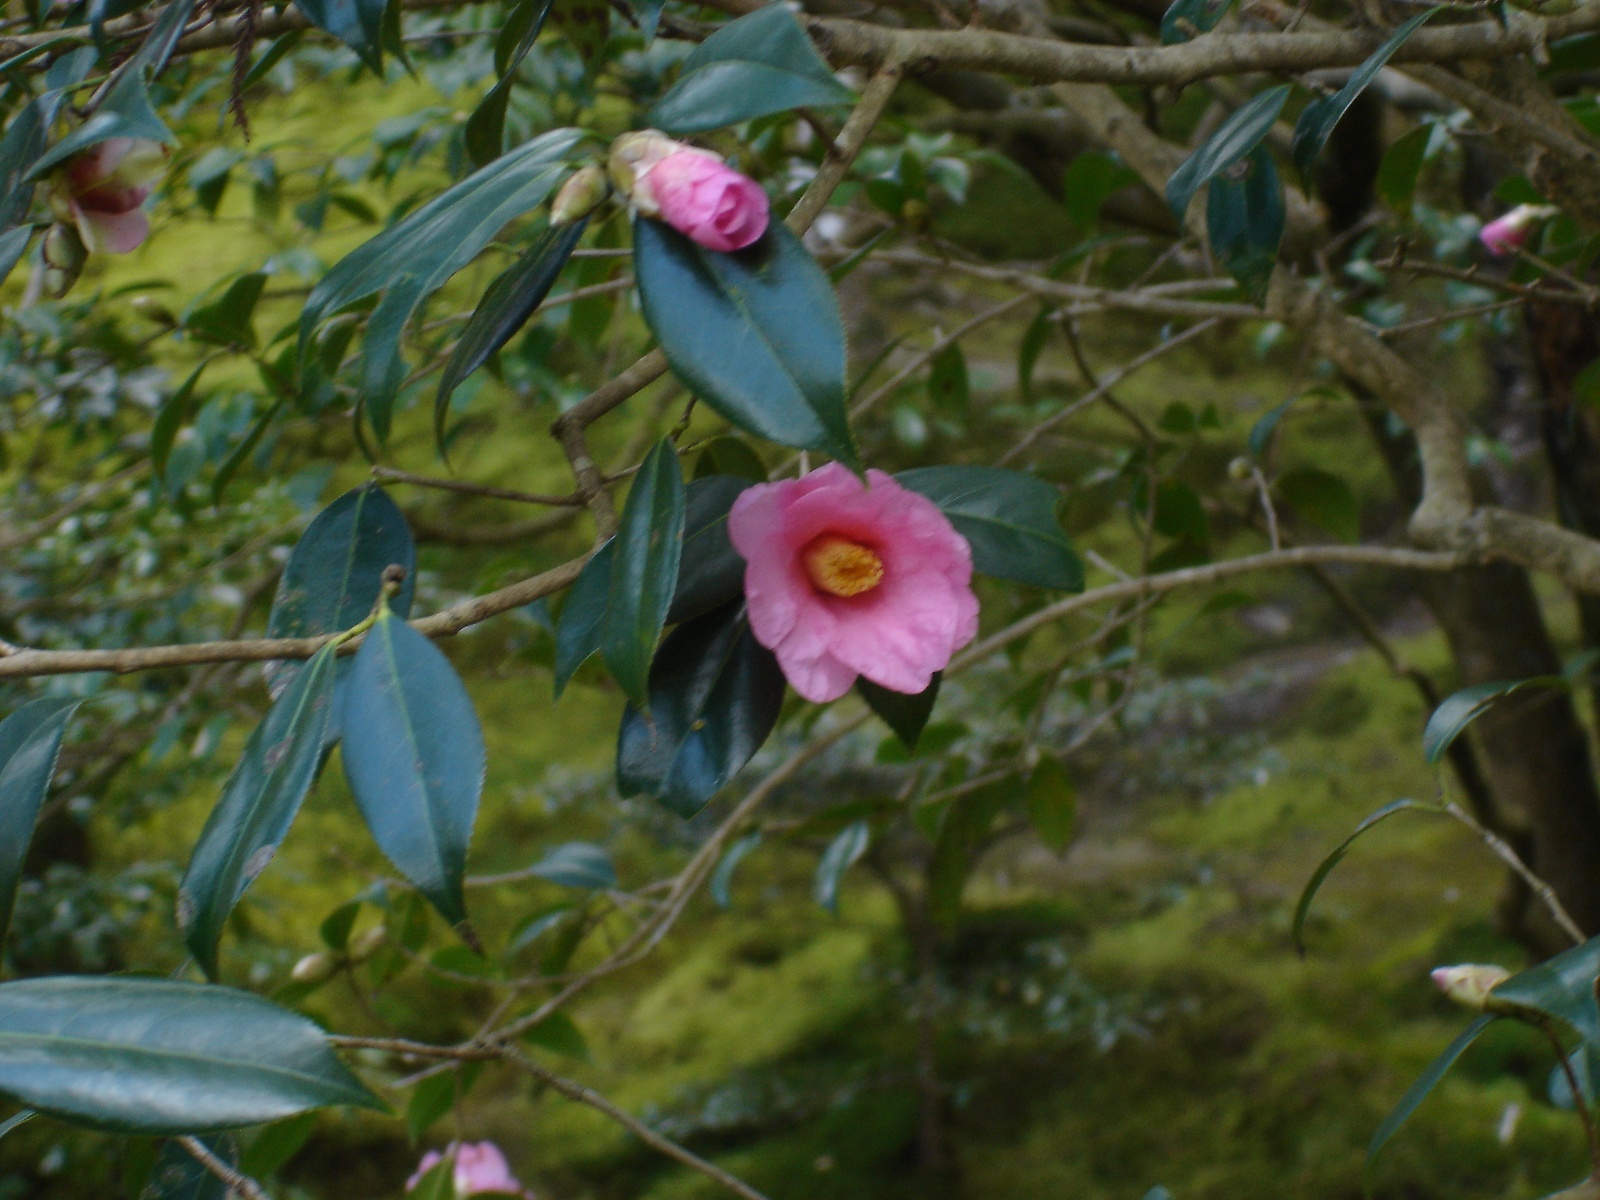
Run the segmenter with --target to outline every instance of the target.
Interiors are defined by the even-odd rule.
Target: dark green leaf
[[[1216,26],[1231,6],[1231,0],[1174,0],[1163,16],[1160,26],[1160,39],[1165,44],[1175,44],[1188,41],[1197,34],[1208,32]]]
[[[0,236],[0,283],[4,283],[25,252],[34,231],[32,226],[24,225],[12,229]]]
[[[646,706],[651,657],[664,626],[677,582],[682,549],[685,514],[685,489],[675,449],[670,439],[663,439],[651,450],[633,479],[613,543],[610,588],[600,635],[601,652],[609,670],[627,696],[637,705]]]
[[[1203,503],[1194,488],[1179,480],[1164,480],[1156,487],[1153,523],[1155,531],[1165,537],[1188,540],[1202,546],[1209,540],[1209,525]],[[1140,494],[1145,491],[1141,483]]]
[[[343,953],[347,946],[349,937],[362,906],[362,901],[358,899],[342,904],[326,917],[319,926],[319,935],[327,947],[334,953]]]
[[[382,72],[382,30],[385,0],[295,0],[295,5],[310,23],[343,43],[377,74]]]
[[[1292,89],[1290,85],[1279,85],[1257,94],[1233,113],[1191,155],[1174,173],[1168,183],[1166,199],[1181,223],[1195,193],[1214,177],[1248,156],[1261,142],[1271,128],[1285,104]]]
[[[454,1152],[447,1149],[441,1160],[422,1175],[415,1185],[407,1190],[407,1200],[458,1200],[454,1180]]]
[[[442,447],[450,399],[456,388],[514,336],[523,327],[549,293],[581,237],[587,224],[587,219],[547,230],[538,241],[511,267],[492,283],[472,314],[443,369],[435,403],[435,437]]]
[[[852,102],[853,93],[838,82],[786,6],[770,4],[727,24],[699,44],[684,61],[682,77],[650,111],[648,123],[674,134],[696,133],[800,107],[824,107]]]
[[[1291,935],[1296,951],[1303,956],[1306,952],[1304,937],[1304,925],[1317,892],[1334,869],[1344,858],[1355,841],[1369,829],[1398,812],[1409,810],[1438,811],[1430,806],[1408,799],[1401,799],[1385,805],[1366,817],[1346,839],[1324,858],[1310,877],[1297,902],[1292,924]]]
[[[567,843],[547,852],[540,861],[528,869],[529,874],[563,886],[584,889],[610,889],[616,887],[617,880],[610,854],[603,847],[585,843]]]
[[[951,342],[933,356],[928,381],[929,398],[935,408],[955,417],[966,416],[970,407],[970,387],[966,362],[959,343]]]
[[[820,859],[813,883],[813,894],[817,903],[837,915],[839,890],[843,875],[865,853],[870,841],[870,826],[863,820],[852,823],[839,833],[829,845]]]
[[[1594,938],[1514,976],[1491,990],[1487,1006],[1489,1012],[1535,1021],[1554,1020],[1570,1028],[1588,1045],[1600,1048],[1600,1006],[1597,1002],[1596,988],[1600,973],[1600,938]]]
[[[555,0],[523,0],[508,13],[506,26],[496,44],[496,70],[500,77],[469,117],[464,128],[464,143],[473,166],[481,167],[499,157],[504,147],[504,122],[517,70],[539,35]]]
[[[734,476],[753,482],[767,482],[768,469],[755,449],[742,439],[725,435],[712,438],[706,442],[697,458],[693,476],[695,480],[717,475]]]
[[[1390,146],[1380,165],[1375,187],[1385,203],[1404,219],[1410,217],[1419,176],[1435,126],[1430,123],[1419,126],[1403,135]]]
[[[1090,232],[1097,222],[1102,204],[1114,193],[1139,182],[1139,175],[1114,157],[1099,151],[1087,151],[1077,154],[1069,163],[1064,174],[1063,203],[1068,217],[1081,232]]]
[[[24,705],[0,723],[0,944],[4,941],[38,814],[49,789],[67,724],[79,704],[78,700],[38,699]]]
[[[482,1063],[470,1062],[440,1073],[426,1077],[418,1083],[407,1106],[406,1120],[411,1143],[417,1146],[431,1126],[448,1113],[463,1099],[474,1083],[481,1070]]]
[[[388,603],[401,618],[409,615],[414,591],[416,556],[414,540],[403,513],[386,492],[371,483],[345,493],[318,514],[295,545],[278,584],[267,627],[267,638],[307,637],[343,632],[370,616],[382,591],[384,570],[393,564],[405,572],[399,590]],[[300,668],[299,663],[275,663],[269,673],[269,685],[279,692]]]
[[[736,498],[750,485],[747,478],[730,475],[710,475],[694,479],[687,487],[681,552],[677,581],[666,620],[669,625],[706,613],[742,595],[745,562],[733,547],[727,532],[727,517]]]
[[[933,919],[946,930],[953,929],[958,922],[962,897],[971,868],[1004,802],[1020,790],[1020,781],[1014,776],[1007,777],[956,798],[948,807],[940,824],[929,869],[928,900]]]
[[[1258,460],[1264,459],[1274,434],[1283,417],[1299,397],[1294,397],[1275,406],[1254,422],[1248,436],[1249,453]]]
[[[1075,592],[1084,588],[1083,566],[1055,517],[1059,494],[1053,486],[1037,477],[997,468],[961,465],[912,469],[894,476],[900,484],[933,500],[972,546],[974,568],[979,572],[1032,585]]]
[[[179,430],[190,415],[195,388],[205,368],[209,363],[209,358],[197,366],[173,394],[162,404],[152,427],[150,446],[153,469],[158,476],[165,476],[167,461]]]
[[[140,1200],[231,1200],[233,1194],[224,1182],[175,1140],[169,1140],[163,1147],[154,1165],[147,1183],[140,1195]],[[200,1140],[209,1151],[228,1166],[237,1168],[239,1160],[237,1142],[231,1135],[215,1135]]]
[[[1294,160],[1302,178],[1309,179],[1313,167],[1339,120],[1413,32],[1442,9],[1430,8],[1417,14],[1398,27],[1374,52],[1353,71],[1344,85],[1333,95],[1316,99],[1303,110],[1296,125],[1293,140]]]
[[[312,1111],[271,1124],[259,1131],[242,1154],[239,1165],[242,1172],[251,1178],[262,1179],[275,1175],[298,1153],[308,1139],[316,1123],[316,1113]]]
[[[1049,335],[1056,323],[1053,319],[1056,309],[1043,306],[1023,335],[1019,343],[1018,358],[1018,385],[1023,399],[1030,402],[1034,399],[1033,390],[1033,378],[1039,356]]]
[[[383,1108],[332,1053],[322,1031],[310,1021],[250,994],[223,987],[157,979],[79,976],[38,978],[0,984],[0,1093],[42,1112],[104,1130],[146,1134],[204,1133],[271,1121],[313,1108],[342,1105]]]
[[[1042,755],[1029,778],[1025,798],[1030,819],[1042,842],[1057,854],[1063,853],[1071,842],[1075,829],[1077,810],[1077,791],[1072,779],[1055,755]]]
[[[552,13],[553,18],[566,40],[592,73],[610,38],[610,7],[606,0],[561,0]]]
[[[148,68],[150,78],[154,79],[162,73],[194,10],[196,0],[175,0],[160,9],[156,19],[134,57],[134,63],[126,69],[133,71]]]
[[[601,648],[601,637],[610,591],[614,543],[614,539],[603,544],[587,562],[569,591],[557,624],[554,675],[555,693],[558,698],[578,667]]]
[[[887,724],[907,750],[914,753],[937,697],[942,680],[942,672],[935,672],[928,687],[918,694],[908,694],[890,690],[861,677],[856,680],[856,690],[875,714]]]
[[[757,830],[739,838],[727,849],[711,876],[708,887],[709,894],[718,906],[726,909],[731,906],[731,885],[734,873],[740,863],[762,840],[762,833]]]
[[[1249,155],[1213,179],[1208,195],[1207,214],[1208,241],[1219,263],[1257,304],[1264,302],[1286,223],[1285,192],[1271,155],[1265,146],[1256,146]]]
[[[1358,541],[1360,536],[1359,513],[1356,499],[1348,484],[1338,476],[1316,467],[1302,467],[1284,473],[1277,481],[1277,489],[1303,519],[1309,521],[1340,540],[1351,543]]]
[[[178,892],[178,924],[187,946],[210,978],[218,976],[217,947],[224,924],[243,893],[269,863],[289,829],[318,772],[333,703],[334,647],[324,646],[278,697],[247,743],[219,801],[200,834]]]
[[[242,90],[247,91],[262,80],[281,61],[305,39],[305,29],[294,29],[271,42],[262,54],[251,67],[244,80]]]
[[[1467,726],[1497,701],[1527,687],[1569,687],[1568,682],[1562,676],[1538,676],[1523,680],[1491,682],[1470,686],[1453,693],[1440,703],[1430,717],[1423,735],[1423,751],[1429,764],[1437,764],[1451,745]]]
[[[589,1048],[578,1026],[568,1014],[557,1010],[522,1033],[523,1040],[553,1053],[583,1061],[590,1061]]]
[[[772,653],[754,641],[740,601],[682,624],[665,640],[650,670],[648,718],[631,704],[624,713],[618,742],[616,775],[623,796],[648,793],[679,814],[689,816],[703,807],[756,752],[775,726],[782,704],[785,680]]]
[[[0,139],[0,228],[10,229],[27,219],[35,188],[31,168],[44,151],[48,136],[48,126],[56,105],[41,98],[29,102],[21,108]]]
[[[183,327],[202,339],[226,346],[253,348],[257,342],[252,324],[254,311],[264,288],[267,277],[264,272],[250,272],[237,279],[220,298],[189,313]]]
[[[1367,1155],[1368,1166],[1394,1134],[1412,1114],[1469,1046],[1497,1019],[1493,1016],[1485,1015],[1477,1018],[1441,1053],[1412,1085],[1375,1133],[1368,1146]]]
[[[429,639],[386,610],[357,651],[342,704],[343,764],[352,792],[381,851],[452,925],[466,921],[463,881],[467,853],[483,783],[486,759],[483,737],[472,702],[448,660]]]
[[[239,470],[256,450],[267,430],[282,412],[287,400],[280,398],[262,414],[219,466],[212,482],[211,500],[214,505],[220,505],[227,487]]]
[[[84,149],[112,138],[135,138],[176,145],[177,139],[161,121],[150,104],[143,73],[138,71],[128,71],[123,73],[92,116],[36,160],[27,174],[27,178],[36,178]]]
[[[837,300],[828,279],[794,233],[775,220],[755,246],[731,255],[706,250],[663,223],[642,219],[634,221],[635,266],[644,314],[679,378],[721,415],[750,432],[790,446],[824,451],[853,465],[857,461],[845,404],[845,340]]]

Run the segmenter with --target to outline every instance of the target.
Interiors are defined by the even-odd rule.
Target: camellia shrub
[[[1306,573],[1427,701],[1423,751],[1448,787],[1437,803],[1390,799],[1357,830],[1414,810],[1468,823],[1522,882],[1511,930],[1541,962],[1523,972],[1463,963],[1435,978],[1479,1016],[1374,1131],[1375,1153],[1489,1022],[1516,1019],[1547,1034],[1592,1143],[1591,1063],[1600,1046],[1600,800],[1574,695],[1595,660],[1559,661],[1532,577],[1578,595],[1584,644],[1600,648],[1594,259],[1600,250],[1600,8],[1175,3],[770,5],[514,0],[87,3],[9,9],[0,37],[0,272],[9,278],[0,421],[0,934],[18,917],[0,1002],[0,1094],[16,1105],[3,1133],[37,1117],[122,1137],[129,1176],[151,1196],[266,1195],[318,1109],[373,1109],[423,1135],[483,1069],[525,1074],[739,1196],[762,1193],[546,1063],[576,999],[655,952],[702,890],[726,906],[737,867],[766,840],[811,857],[815,900],[830,909],[856,863],[890,888],[919,961],[918,1020],[937,1016],[937,952],[958,927],[973,863],[1008,836],[1064,851],[1074,836],[1073,756],[1120,724],[1177,622],[1177,596],[1207,595],[1196,621],[1252,601],[1231,588]],[[469,874],[492,756],[471,693],[472,672],[517,673],[534,721],[575,728],[620,707],[610,787],[678,830],[673,872],[623,888],[604,848],[573,842],[500,877]],[[252,956],[251,893],[325,776],[341,776],[387,873],[351,884],[319,927],[325,947],[290,964]],[[91,888],[53,842],[78,802],[130,795],[155,812],[222,755],[227,779],[176,872]],[[332,979],[379,993],[414,964],[496,991],[476,1033],[441,1038],[377,1015],[331,1031],[308,1016]],[[1476,346],[1515,343],[1522,321],[1534,335],[1522,373],[1541,406],[1542,442],[1520,458],[1474,415]],[[1396,660],[1363,606],[1388,587],[1410,588],[1446,632],[1463,686],[1452,693]],[[415,1197],[527,1193],[493,1143],[456,1141],[428,1153],[407,1186]],[[1167,355],[1193,380],[1151,419],[1118,393]],[[430,518],[419,494],[538,509],[510,527]],[[1230,407],[1217,380],[1234,358],[1254,361],[1287,395]],[[508,927],[498,905],[534,878],[580,897]],[[937,1169],[944,1092],[925,1063],[922,1163]],[[63,889],[98,911],[64,934],[36,916]],[[1295,941],[1348,841],[1310,879],[1292,920]],[[180,278],[141,280],[133,266],[160,252]],[[1334,430],[1371,461],[1348,463],[1321,447]],[[418,541],[505,553],[419,555]]]

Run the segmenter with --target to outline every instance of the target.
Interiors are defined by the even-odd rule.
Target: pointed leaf
[[[1249,155],[1263,140],[1282,110],[1292,89],[1290,85],[1279,85],[1257,94],[1228,117],[1217,129],[1174,173],[1168,183],[1167,196],[1170,207],[1181,222],[1195,193],[1215,176]]]
[[[602,654],[607,666],[628,698],[646,707],[650,660],[663,628],[677,582],[685,517],[685,489],[677,456],[670,439],[662,439],[646,457],[629,491],[613,544],[610,590],[600,634]]]
[[[854,822],[841,831],[828,846],[821,858],[813,882],[813,894],[817,903],[837,915],[839,889],[844,873],[865,853],[870,841],[870,826],[863,820]]]
[[[1537,1022],[1547,1019],[1557,1021],[1575,1031],[1587,1045],[1600,1049],[1600,1005],[1597,1001],[1596,987],[1600,974],[1600,938],[1594,938],[1516,975],[1492,989],[1487,1007],[1492,1012]]]
[[[745,562],[733,547],[727,532],[727,517],[736,498],[750,485],[747,478],[725,475],[699,476],[687,485],[681,552],[677,580],[666,621],[670,625],[708,612],[742,595]]]
[[[150,103],[142,71],[129,71],[124,73],[90,118],[37,159],[27,174],[27,178],[36,178],[84,149],[112,138],[131,138],[177,144],[177,139],[160,120]]]
[[[1198,33],[1204,33],[1214,29],[1231,6],[1232,0],[1174,0],[1163,16],[1160,25],[1160,36],[1162,43],[1170,45],[1188,41]]]
[[[956,798],[947,809],[940,825],[929,870],[929,907],[934,920],[946,930],[954,929],[959,920],[961,900],[971,868],[1004,802],[1019,791],[1020,781],[1013,775]]]
[[[310,23],[345,44],[375,73],[382,73],[382,35],[384,0],[295,0],[295,5]]]
[[[23,225],[0,235],[0,283],[4,283],[26,251],[34,231],[33,226]]]
[[[1392,1136],[1411,1115],[1465,1051],[1497,1018],[1490,1014],[1475,1019],[1433,1062],[1412,1085],[1375,1133],[1368,1146],[1367,1161],[1369,1168],[1373,1160]]]
[[[500,77],[469,117],[464,128],[464,144],[474,166],[483,166],[497,158],[503,152],[505,119],[518,68],[537,39],[555,0],[522,0],[507,16],[506,24],[496,45],[496,71]]]
[[[650,111],[648,124],[677,135],[700,132],[800,107],[820,107],[852,103],[853,93],[837,81],[786,5],[768,4],[724,26],[698,45],[684,61],[682,77]]]
[[[1352,73],[1344,85],[1333,95],[1319,98],[1306,106],[1296,124],[1293,140],[1293,152],[1296,166],[1302,178],[1309,179],[1312,169],[1338,122],[1368,85],[1374,80],[1392,56],[1419,27],[1442,9],[1442,7],[1425,9],[1402,24],[1364,61]]]
[[[218,976],[217,947],[226,920],[247,888],[268,865],[289,829],[319,769],[333,702],[334,648],[326,645],[307,663],[272,706],[247,743],[239,761],[199,837],[178,892],[178,923],[186,944],[210,978]]]
[[[837,300],[827,278],[795,234],[775,220],[754,247],[729,255],[706,250],[662,222],[640,219],[634,222],[636,272],[644,314],[676,374],[724,418],[755,434],[794,447],[824,451],[854,465],[856,459],[845,403],[845,340]]]
[[[79,700],[46,699],[30,701],[0,723],[0,943],[4,942],[37,818],[51,781],[68,721],[76,710]]]
[[[546,853],[541,861],[528,869],[529,874],[563,886],[584,889],[609,889],[617,886],[616,872],[609,852],[600,846],[576,842],[562,845]]]
[[[209,359],[200,363],[162,405],[152,426],[150,449],[153,469],[158,476],[165,476],[167,462],[178,433],[191,412],[194,391],[204,370],[209,363]]]
[[[870,709],[885,722],[907,750],[914,753],[923,730],[927,723],[941,686],[943,671],[935,672],[928,687],[916,694],[901,693],[880,686],[859,676],[854,686]]]
[[[682,816],[693,815],[715,796],[759,749],[775,725],[781,709],[785,680],[771,652],[754,641],[740,600],[680,625],[664,642],[649,673],[649,717],[630,704],[623,716],[617,751],[617,783],[623,796],[648,793]]]
[[[739,864],[762,840],[762,833],[758,830],[743,836],[728,847],[713,873],[708,884],[708,892],[717,905],[725,909],[731,907],[731,886],[733,875]]]
[[[919,468],[898,473],[896,481],[935,502],[972,547],[974,569],[983,573],[1037,586],[1076,592],[1084,588],[1083,566],[1055,517],[1059,496],[1054,486],[1034,476],[996,468],[966,465]]]
[[[705,443],[696,461],[694,480],[717,475],[736,476],[751,482],[767,482],[769,471],[759,455],[744,439],[725,435],[712,438]]]
[[[1398,812],[1409,810],[1439,811],[1431,806],[1408,799],[1401,799],[1385,805],[1364,818],[1352,833],[1322,860],[1308,881],[1297,902],[1292,924],[1291,937],[1297,952],[1303,956],[1306,952],[1304,937],[1305,922],[1317,892],[1336,866],[1342,861],[1355,841],[1369,829]]]
[[[1277,481],[1277,490],[1299,515],[1338,539],[1350,543],[1358,542],[1360,535],[1359,506],[1353,491],[1341,477],[1316,467],[1301,467],[1284,473]]]
[[[614,539],[603,544],[588,561],[571,587],[557,623],[554,673],[555,695],[559,698],[572,676],[583,662],[600,651],[602,630],[610,593]]]
[[[0,984],[0,1092],[39,1111],[102,1130],[144,1134],[204,1133],[271,1121],[309,1109],[334,1105],[383,1107],[331,1052],[323,1032],[310,1021],[251,994],[224,987],[169,980],[81,976],[37,978]]]
[[[429,639],[386,611],[370,631],[357,652],[342,705],[343,761],[349,784],[375,841],[398,870],[455,926],[466,921],[463,886],[466,858],[484,778],[486,756],[481,729],[469,696],[448,660]]]
[[[31,101],[21,108],[0,139],[0,228],[10,229],[27,219],[35,189],[31,168],[46,148],[49,124],[56,106],[40,98]]]
[[[1437,126],[1430,123],[1421,125],[1398,138],[1388,149],[1380,165],[1375,186],[1383,201],[1401,217],[1407,219],[1411,217],[1414,198],[1421,169]]]
[[[1430,717],[1423,733],[1423,752],[1428,763],[1437,764],[1454,741],[1463,733],[1467,726],[1496,702],[1527,687],[1569,687],[1568,681],[1560,676],[1540,676],[1522,680],[1490,682],[1470,686],[1459,690],[1444,699]]]
[[[547,230],[527,253],[490,285],[464,328],[444,368],[435,402],[435,438],[442,446],[450,398],[458,386],[509,341],[523,327],[549,293],[581,237],[588,221],[584,220]]]
[[[1207,202],[1208,241],[1217,260],[1257,304],[1264,302],[1286,223],[1285,192],[1271,155],[1265,146],[1259,146],[1212,181]]]
[[[248,349],[255,346],[256,339],[252,323],[254,311],[264,289],[267,277],[264,272],[256,271],[241,276],[215,301],[190,312],[183,323],[185,328],[202,339],[221,345]]]

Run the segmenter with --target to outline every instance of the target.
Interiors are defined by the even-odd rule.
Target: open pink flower
[[[752,631],[759,642],[775,652],[781,669],[800,696],[822,703],[843,695],[859,676],[888,689],[912,694],[925,690],[932,678],[977,633],[978,603],[971,589],[971,547],[931,500],[907,489],[881,471],[868,472],[869,487],[842,465],[834,462],[797,479],[753,486],[736,498],[727,524],[733,545],[746,561],[745,590]]]
[[[643,193],[642,211],[653,205],[662,220],[706,248],[720,252],[740,250],[756,242],[765,231],[769,220],[769,199],[756,182],[725,165],[716,154],[686,147],[669,154],[639,175],[635,185],[636,202]]]
[[[533,1200],[533,1196],[513,1175],[503,1154],[492,1141],[474,1143],[451,1143],[444,1152],[428,1151],[420,1160],[416,1171],[406,1183],[406,1191],[411,1191],[421,1182],[422,1178],[448,1155],[454,1154],[453,1180],[456,1197],[461,1198],[487,1193],[511,1195]]]
[[[71,158],[61,170],[56,201],[64,219],[73,221],[87,250],[126,254],[141,245],[150,232],[149,219],[142,206],[166,170],[166,150],[157,142],[143,139],[111,138],[91,146]]]
[[[1493,256],[1502,256],[1512,253],[1526,244],[1539,224],[1557,214],[1558,210],[1551,206],[1521,204],[1500,217],[1484,225],[1479,232],[1479,240]]]

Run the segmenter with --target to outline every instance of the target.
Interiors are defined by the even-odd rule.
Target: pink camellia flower
[[[92,252],[128,253],[142,244],[151,230],[148,217],[141,207],[166,170],[166,150],[157,142],[143,139],[111,138],[91,146],[71,158],[61,170],[54,202],[63,219],[74,222],[85,247]]]
[[[687,237],[713,251],[730,252],[748,247],[760,238],[769,224],[769,202],[764,190],[753,180],[725,165],[716,154],[686,147],[664,158],[645,173],[636,184],[636,197],[641,188],[649,192],[661,218]]]
[[[512,1173],[503,1154],[492,1141],[474,1143],[451,1143],[444,1152],[430,1150],[421,1159],[415,1172],[406,1183],[407,1192],[414,1190],[425,1175],[449,1155],[454,1154],[453,1179],[455,1194],[459,1198],[488,1193],[522,1197],[526,1200],[534,1200],[532,1192],[524,1188]]]
[[[1479,232],[1479,240],[1492,255],[1505,256],[1524,246],[1540,223],[1556,215],[1558,210],[1552,206],[1521,204],[1502,216],[1484,225]]]
[[[844,466],[833,462],[798,479],[751,486],[736,499],[727,524],[732,544],[746,561],[745,590],[751,627],[757,641],[775,652],[782,671],[798,693],[812,702],[829,702],[845,693],[859,677],[901,693],[920,693],[978,629],[978,602],[971,588],[971,548],[932,501],[905,488],[882,471],[869,471],[867,486]]]

